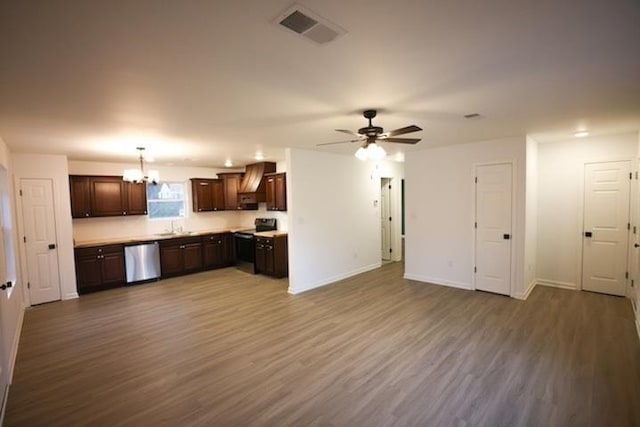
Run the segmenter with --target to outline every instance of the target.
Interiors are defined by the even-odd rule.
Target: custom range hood
[[[239,200],[241,204],[255,204],[266,201],[266,179],[264,179],[264,173],[271,173],[276,171],[276,164],[272,162],[261,162],[247,165],[246,170],[238,191]]]

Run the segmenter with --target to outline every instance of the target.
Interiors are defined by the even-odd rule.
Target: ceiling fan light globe
[[[386,152],[382,147],[375,143],[371,143],[366,149],[368,158],[372,160],[378,161],[381,160],[386,157]]]
[[[355,157],[362,161],[366,161],[367,159],[368,158],[366,149],[362,147],[359,147],[355,154]]]

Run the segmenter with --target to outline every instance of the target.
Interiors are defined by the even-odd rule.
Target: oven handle
[[[249,240],[254,239],[254,236],[252,235],[238,234],[233,235],[237,238],[239,238]]]

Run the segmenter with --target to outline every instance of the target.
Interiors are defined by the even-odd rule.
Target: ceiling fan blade
[[[415,125],[412,125],[386,132],[380,135],[379,138],[381,138],[386,139],[386,138],[400,135],[419,131],[422,131],[423,129]]]
[[[421,139],[415,138],[386,138],[380,140],[383,142],[400,143],[411,144],[415,144],[421,141]]]
[[[344,133],[355,136],[359,137],[363,136],[354,131],[342,129],[335,129],[336,131]]]
[[[358,139],[353,139],[355,140],[349,140],[332,142],[316,144],[316,146],[320,146],[337,144],[348,143],[359,142],[362,140]]]

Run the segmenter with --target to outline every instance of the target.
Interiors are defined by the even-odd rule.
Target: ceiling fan
[[[356,157],[365,160],[369,157],[376,159],[380,159],[386,155],[383,149],[376,144],[376,141],[394,143],[415,144],[422,140],[418,138],[398,138],[395,136],[421,131],[423,129],[415,125],[412,125],[386,132],[385,133],[383,128],[372,124],[372,120],[377,114],[377,110],[364,110],[363,115],[369,122],[368,126],[361,128],[356,132],[350,130],[340,129],[336,129],[336,131],[358,137],[355,139],[317,144],[319,146],[338,144],[344,143],[363,142],[363,144],[356,153]]]

